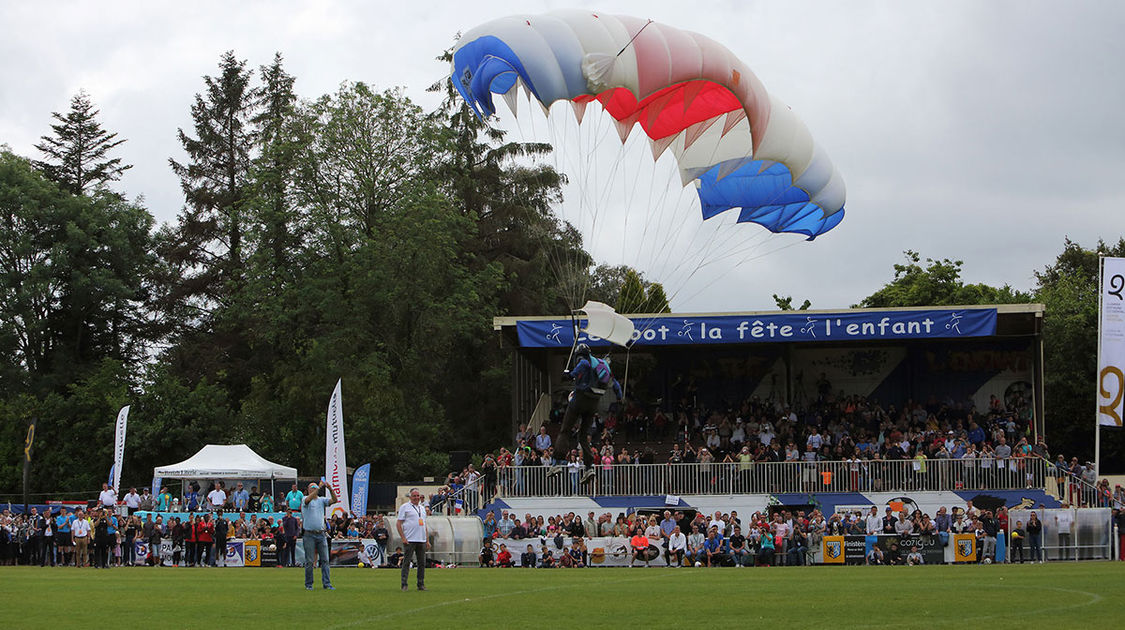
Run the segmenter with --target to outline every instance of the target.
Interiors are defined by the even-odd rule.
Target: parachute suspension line
[[[622,402],[626,401],[628,382],[629,367],[630,363],[631,350],[633,343],[626,344],[626,361],[624,379],[624,383],[622,389]]]
[[[755,260],[766,257],[789,248],[797,245],[802,242],[798,240],[795,240],[787,244],[762,253],[755,256],[750,256],[739,261],[736,266]],[[721,276],[717,276],[709,282],[687,297],[689,300],[697,296],[711,286],[721,278]]]
[[[634,42],[647,27],[653,23],[653,19],[648,19],[645,25],[641,27],[638,31],[626,44],[617,54],[615,57],[619,57]]]

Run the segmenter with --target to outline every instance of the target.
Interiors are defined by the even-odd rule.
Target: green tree
[[[920,263],[920,254],[908,249],[905,253],[907,264],[894,264],[894,280],[864,299],[856,306],[866,308],[919,306],[936,306],[1013,303],[1025,303],[1031,301],[1031,295],[1006,285],[997,288],[982,284],[965,284],[961,279],[962,261],[946,259],[937,260],[927,258],[925,268]]]
[[[625,314],[645,312],[647,298],[645,292],[644,283],[640,274],[634,270],[630,269],[625,274],[615,305],[615,311]]]
[[[795,309],[792,304],[793,297],[789,296],[780,296],[777,294],[773,294],[772,296],[779,310],[786,311],[798,310],[802,311],[810,309],[811,303],[808,299],[804,300],[800,306]]]
[[[60,392],[105,358],[134,362],[142,357],[148,341],[143,322],[147,295],[144,285],[145,274],[152,261],[150,251],[153,218],[145,209],[104,191],[90,196],[74,196],[38,173],[27,160],[6,152],[0,154],[0,288],[0,376],[4,391]]]
[[[1045,305],[1043,328],[1045,388],[1045,412],[1049,442],[1052,452],[1080,457],[1084,461],[1093,459],[1093,416],[1095,405],[1098,314],[1098,256],[1125,256],[1125,238],[1112,245],[1101,241],[1091,250],[1066,238],[1063,250],[1052,263],[1036,274],[1037,285],[1033,299]],[[1102,428],[1102,472],[1119,473],[1125,470],[1125,437],[1120,430]]]
[[[118,179],[133,165],[123,164],[121,158],[111,158],[107,157],[112,150],[124,143],[126,139],[117,139],[117,133],[110,133],[103,129],[97,119],[99,114],[86,91],[80,91],[70,101],[71,109],[65,115],[54,111],[51,116],[58,122],[51,125],[54,135],[41,137],[42,142],[34,146],[48,158],[34,164],[65,190],[77,195],[84,194]]]

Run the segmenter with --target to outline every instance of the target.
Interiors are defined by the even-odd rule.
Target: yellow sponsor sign
[[[822,548],[823,562],[826,564],[844,564],[845,560],[844,544],[845,536],[826,536],[822,538]]]
[[[967,562],[975,562],[977,558],[976,539],[975,534],[953,534],[954,556],[954,562],[958,563]]]

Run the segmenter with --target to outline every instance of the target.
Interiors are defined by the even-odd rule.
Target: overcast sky
[[[65,111],[77,90],[86,89],[100,109],[103,126],[128,140],[118,154],[134,167],[117,187],[131,196],[142,195],[159,221],[173,221],[182,204],[178,182],[168,167],[168,157],[183,158],[175,130],[190,127],[189,107],[204,75],[215,75],[220,54],[230,49],[256,69],[281,51],[301,97],[312,98],[335,90],[342,81],[364,81],[381,89],[398,86],[428,110],[437,102],[424,88],[449,72],[435,57],[453,42],[454,34],[496,17],[576,6],[644,17],[709,35],[753,68],[766,87],[793,108],[844,175],[848,190],[845,222],[813,243],[786,236],[767,238],[760,251],[781,250],[738,266],[713,265],[671,288],[678,311],[727,311],[773,309],[772,292],[812,300],[814,308],[848,307],[886,283],[906,248],[927,256],[963,259],[966,281],[1031,288],[1033,271],[1052,261],[1068,236],[1086,246],[1125,235],[1125,3],[1113,1],[821,2],[794,0],[707,2],[556,2],[531,0],[476,2],[27,2],[0,0],[0,142],[21,155],[40,158],[33,146],[49,129],[51,111]],[[615,248],[595,251],[599,258],[645,266],[652,258]],[[668,272],[658,264],[649,275]]]

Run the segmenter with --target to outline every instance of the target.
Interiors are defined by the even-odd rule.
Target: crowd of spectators
[[[627,538],[629,566],[648,564],[662,555],[667,567],[696,566],[800,566],[810,563],[824,536],[871,535],[882,536],[863,560],[867,564],[908,565],[925,563],[918,544],[948,546],[954,534],[971,534],[975,537],[978,563],[991,564],[1002,556],[1009,563],[1044,562],[1048,559],[1043,544],[1048,529],[1052,529],[1058,541],[1055,558],[1065,560],[1075,558],[1074,518],[1064,511],[1044,518],[1044,509],[1020,511],[1014,521],[1004,506],[994,511],[978,509],[969,500],[964,507],[939,508],[933,516],[918,509],[895,511],[887,506],[882,515],[874,505],[866,515],[858,510],[826,516],[817,508],[810,511],[781,509],[753,513],[744,521],[736,511],[706,514],[667,510],[661,514],[618,514],[589,512],[585,518],[573,512],[546,518],[526,513],[522,519],[509,510],[489,511],[484,518],[484,542],[478,559],[483,567],[514,567],[514,553],[520,553],[520,567],[589,567],[588,541],[595,537]],[[998,556],[997,539],[1001,532],[1006,536],[1009,553]],[[1125,510],[1114,509],[1115,526],[1125,529]]]
[[[73,566],[103,568],[144,565],[162,566],[161,543],[170,543],[172,566],[224,566],[228,539],[259,539],[264,547],[277,551],[278,566],[296,566],[296,549],[303,532],[300,511],[303,495],[295,483],[287,494],[278,498],[236,485],[228,496],[220,480],[204,490],[194,483],[181,500],[172,496],[165,487],[155,498],[145,488],[139,494],[134,487],[119,501],[114,490],[105,484],[94,507],[32,507],[27,514],[13,514],[8,508],[0,512],[0,565]],[[374,539],[384,559],[389,533],[383,515],[337,516],[328,519],[326,531],[329,538]],[[147,557],[136,558],[137,542],[147,542]],[[275,513],[259,517],[258,512]]]
[[[836,392],[823,373],[815,383],[816,396],[803,398],[794,406],[752,396],[735,405],[707,407],[684,400],[670,409],[633,400],[611,406],[590,425],[590,437],[596,451],[594,467],[604,471],[621,464],[692,463],[849,462],[855,482],[840,481],[831,490],[866,491],[988,488],[990,483],[1002,483],[1006,487],[1044,487],[1043,467],[1025,465],[1031,457],[1052,462],[1044,436],[1034,434],[1031,403],[1018,392],[1004,400],[992,395],[986,409],[977,410],[974,401],[932,397],[925,401],[908,400],[885,406],[873,398]],[[502,468],[545,465],[567,473],[572,494],[579,494],[578,479],[586,480],[586,469],[579,452],[555,453],[550,429],[557,431],[565,406],[557,406],[551,413],[551,420],[534,433],[520,425],[511,448],[503,447],[485,456],[478,470],[472,466],[450,474],[445,488],[435,499],[440,507],[461,500],[469,510],[485,504],[502,489]],[[1108,506],[1125,498],[1121,487],[1111,490],[1107,480],[1099,481],[1092,465],[1058,455],[1053,466],[1058,495],[1073,506]],[[865,474],[872,462],[904,461],[908,472],[905,479],[887,479]],[[955,479],[924,475],[931,460],[959,461]],[[820,480],[810,473],[800,490],[817,490]],[[760,491],[747,487],[737,487],[738,491]],[[565,493],[565,483],[557,491]]]

